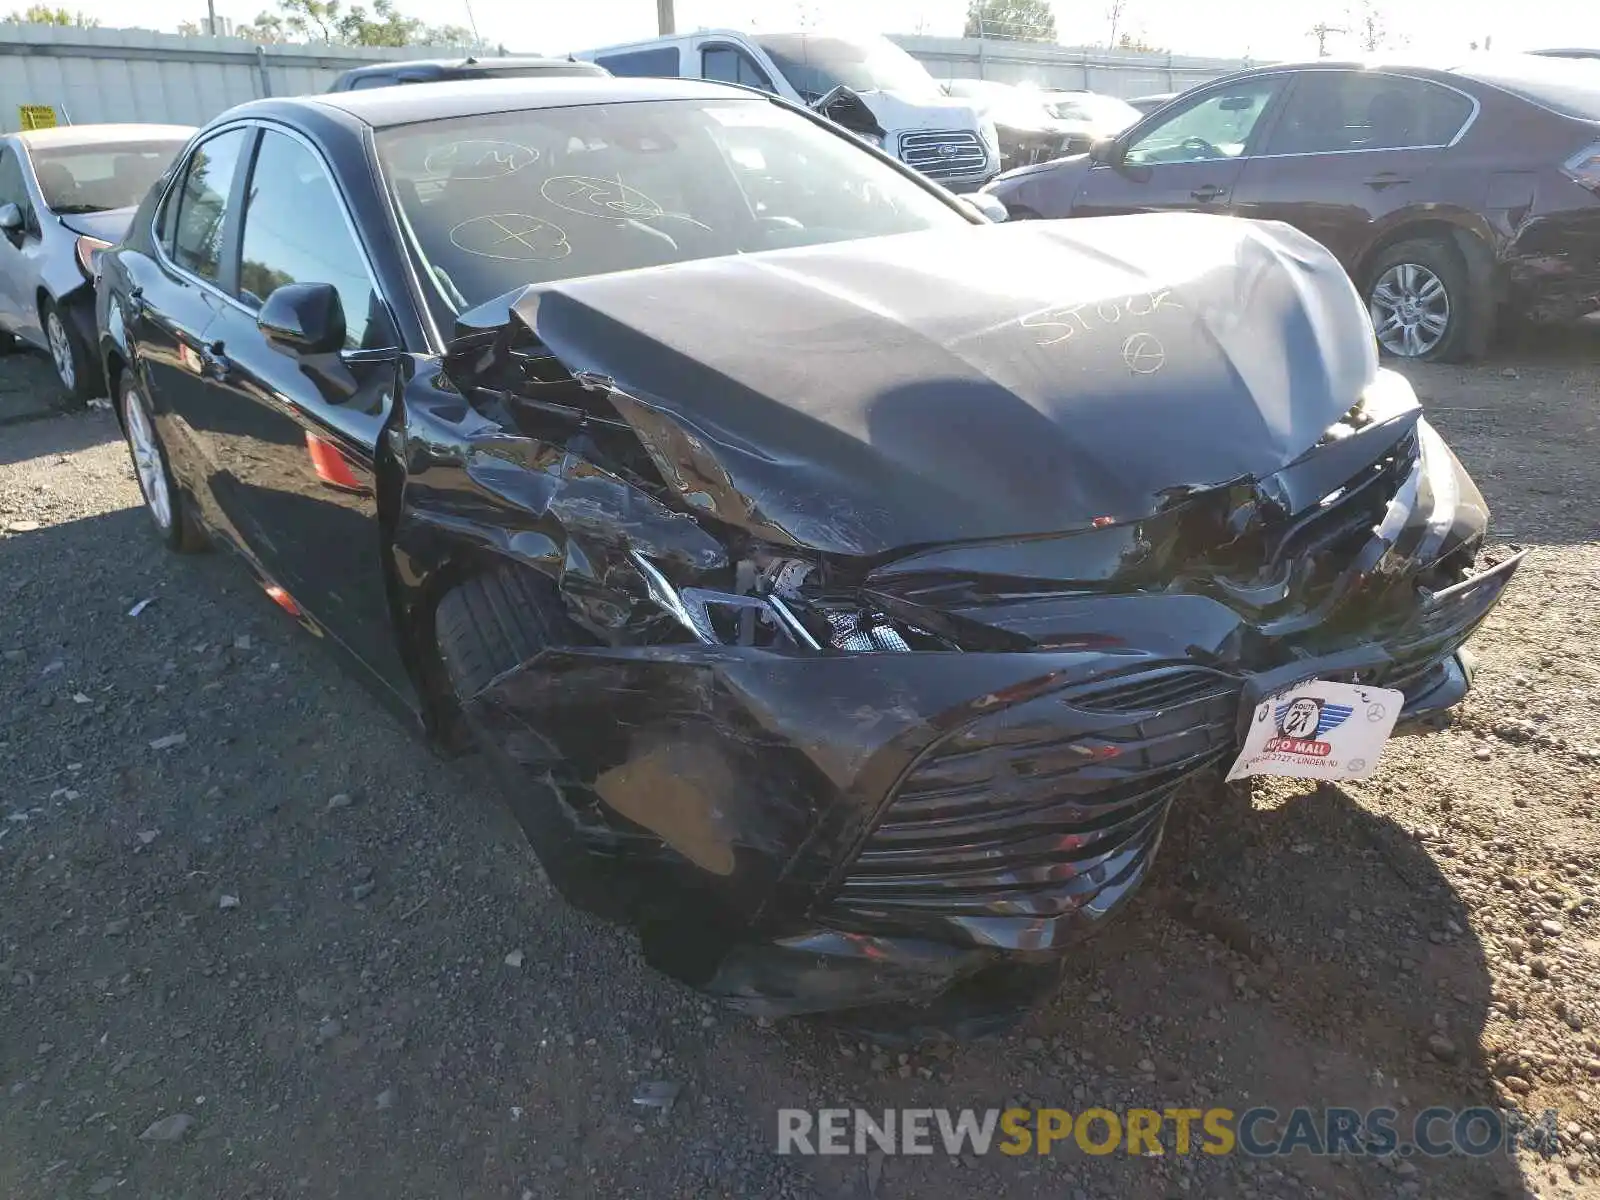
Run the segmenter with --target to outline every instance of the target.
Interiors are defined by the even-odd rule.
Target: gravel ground
[[[1374,779],[1350,786],[1259,785],[1252,809],[1188,810],[1177,824],[1158,882],[1076,964],[1058,999],[1009,1039],[963,1048],[888,1055],[808,1023],[763,1025],[728,1015],[643,967],[631,937],[571,912],[553,894],[476,762],[438,760],[261,595],[225,554],[178,560],[156,547],[110,413],[92,412],[13,421],[0,432],[0,1195],[7,1197],[962,1197],[1600,1197],[1600,971],[1600,524],[1600,339],[1510,348],[1488,365],[1410,371],[1434,417],[1487,494],[1496,513],[1496,551],[1532,549],[1514,589],[1477,640],[1481,684],[1452,730],[1392,745]],[[996,1106],[1010,1099],[1068,1107],[1510,1106],[1555,1114],[1556,1138],[1512,1156],[1378,1161],[1294,1157],[1277,1165],[1210,1157],[787,1158],[772,1153],[779,1106]],[[656,1081],[681,1088],[669,1112],[634,1106],[635,1090]],[[16,393],[34,358],[0,360],[0,392]]]

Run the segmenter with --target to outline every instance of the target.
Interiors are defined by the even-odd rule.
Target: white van
[[[881,148],[957,193],[974,191],[999,172],[998,140],[993,123],[982,119],[969,102],[944,96],[927,69],[884,36],[842,36],[811,33],[745,33],[729,30],[702,30],[691,33],[572,53],[572,58],[596,63],[618,76],[699,78],[754,87],[814,108],[841,85],[858,95],[882,129]]]

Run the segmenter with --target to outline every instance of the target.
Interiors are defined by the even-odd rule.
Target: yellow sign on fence
[[[43,105],[20,105],[19,109],[20,127],[23,131],[54,128],[58,125],[54,107]]]

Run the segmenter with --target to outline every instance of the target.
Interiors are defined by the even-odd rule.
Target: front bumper
[[[638,925],[651,964],[744,1010],[775,1016],[935,998],[999,965],[1056,961],[1122,907],[1149,874],[1172,805],[1202,800],[1240,745],[1240,717],[1262,695],[1312,677],[1396,687],[1407,697],[1398,732],[1433,725],[1464,695],[1471,677],[1461,647],[1497,602],[1521,561],[1518,555],[1449,586],[1423,587],[1420,568],[1481,541],[1486,516],[1475,487],[1426,426],[1399,441],[1380,473],[1365,465],[1340,493],[1382,515],[1375,527],[1323,499],[1289,525],[1279,552],[1315,546],[1348,567],[1308,588],[1303,610],[1256,612],[1241,600],[1172,591],[1048,596],[995,609],[988,619],[1040,648],[1010,652],[925,652],[818,655],[698,644],[550,650],[500,678],[468,705],[481,737],[516,780],[514,806],[556,885],[576,904]],[[1316,475],[1283,479],[1284,493],[1328,497],[1335,489]],[[1368,612],[1360,597],[1379,586],[1406,601]]]

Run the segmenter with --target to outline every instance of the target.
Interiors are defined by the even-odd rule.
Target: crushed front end
[[[990,973],[1052,965],[1122,905],[1148,875],[1171,807],[1207,789],[1240,748],[1241,718],[1261,697],[1308,678],[1380,684],[1405,694],[1400,732],[1427,728],[1463,697],[1470,677],[1461,647],[1499,599],[1519,560],[1486,561],[1484,500],[1398,376],[1374,370],[1368,341],[1349,367],[1364,382],[1269,470],[1236,472],[1217,464],[1237,449],[1217,438],[1216,460],[1164,490],[1112,483],[1089,490],[1105,509],[1002,535],[997,504],[953,538],[905,536],[940,515],[938,493],[894,511],[884,497],[910,452],[885,465],[878,491],[841,468],[861,446],[835,408],[763,443],[733,424],[761,398],[739,395],[737,361],[714,374],[623,342],[638,375],[629,379],[585,344],[585,324],[606,297],[591,289],[581,311],[559,298],[525,296],[463,328],[452,370],[460,395],[435,406],[407,394],[414,500],[396,538],[424,560],[418,530],[477,540],[551,577],[584,641],[545,649],[468,701],[468,717],[512,782],[513,803],[554,881],[575,903],[637,925],[652,964],[745,1010],[770,1016],[937,1000]],[[738,405],[679,404],[643,382],[671,377],[680,391],[734,397]],[[1209,313],[1205,279],[1190,278],[1168,309]],[[1154,317],[1164,295],[1146,287],[1120,310]],[[1102,468],[1089,441],[1076,443],[1081,478]],[[1345,371],[1324,359],[1315,378],[1337,391]],[[613,338],[648,321],[638,315],[596,327]],[[1145,321],[1174,350],[1178,326]],[[1108,344],[1138,374],[1123,332]],[[929,439],[917,452],[937,460],[949,447]],[[1208,318],[1203,345],[1226,345]]]

